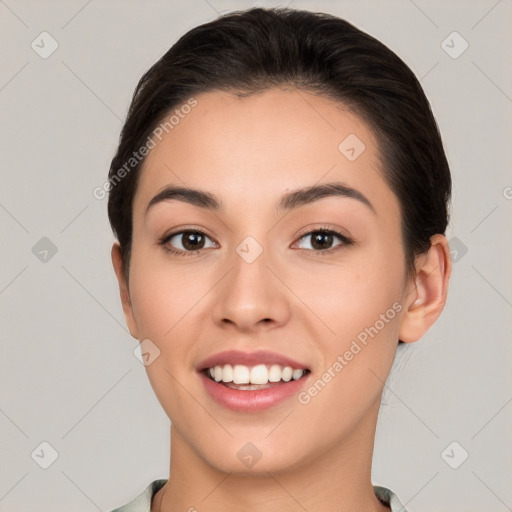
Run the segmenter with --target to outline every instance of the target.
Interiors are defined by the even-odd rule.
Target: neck
[[[169,480],[153,499],[152,512],[167,512],[208,510],[214,512],[237,512],[244,509],[253,512],[286,512],[301,509],[311,512],[334,510],[341,512],[389,512],[390,508],[376,499],[371,481],[371,463],[379,403],[357,424],[349,435],[334,446],[325,447],[322,453],[316,454],[299,465],[281,470],[246,477],[221,471],[209,464],[195,452],[175,427],[171,425],[171,468]]]

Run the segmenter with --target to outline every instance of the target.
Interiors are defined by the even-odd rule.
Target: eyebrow
[[[341,197],[354,199],[365,205],[376,215],[376,211],[371,202],[359,191],[341,182],[334,182],[308,187],[296,190],[282,196],[277,206],[278,212],[291,210],[309,204],[326,197]],[[162,202],[170,200],[179,200],[196,206],[214,211],[218,211],[222,209],[223,205],[221,199],[211,193],[187,187],[170,185],[166,187],[151,199],[146,209],[146,214],[154,206]]]

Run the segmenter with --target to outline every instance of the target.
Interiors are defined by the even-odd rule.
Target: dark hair
[[[349,108],[367,122],[377,139],[383,175],[401,205],[402,236],[408,277],[414,274],[415,255],[426,253],[430,246],[430,237],[437,233],[445,234],[449,218],[448,207],[451,191],[451,177],[438,128],[427,99],[416,76],[399,57],[383,44],[346,21],[328,14],[281,8],[275,9],[252,8],[244,11],[232,12],[192,29],[180,38],[141,78],[136,88],[109,173],[110,188],[108,210],[110,223],[121,247],[125,276],[128,281],[132,234],[133,201],[143,159],[133,160],[134,152],[143,147],[155,129],[171,110],[203,92],[221,90],[242,96],[278,86],[291,86],[331,98]],[[125,167],[131,158],[133,162],[132,169]]]

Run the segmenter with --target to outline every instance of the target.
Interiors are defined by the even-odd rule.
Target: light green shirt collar
[[[111,512],[151,512],[151,501],[153,497],[164,485],[168,481],[165,479],[159,479],[150,483],[144,491],[132,501],[121,507],[115,509]],[[407,511],[400,501],[396,494],[389,489],[381,486],[377,486],[373,485],[374,491],[378,499],[390,506],[392,512],[407,512]]]

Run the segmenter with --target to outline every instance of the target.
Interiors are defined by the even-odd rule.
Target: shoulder
[[[373,485],[374,491],[377,498],[385,504],[390,506],[392,512],[408,512],[401,502],[396,494],[391,490],[385,487]]]
[[[151,501],[153,497],[158,491],[167,481],[166,479],[158,479],[150,483],[143,492],[134,499],[128,503],[111,511],[112,512],[150,512],[151,508]]]

